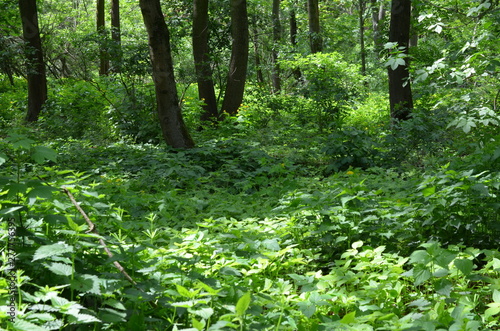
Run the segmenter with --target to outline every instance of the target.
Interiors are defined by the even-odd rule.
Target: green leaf
[[[185,287],[179,284],[175,284],[176,286],[177,292],[178,292],[180,296],[187,298],[192,298],[194,294]]]
[[[499,291],[495,289],[493,292],[493,293],[492,297],[495,303],[500,303],[500,291]]]
[[[34,261],[54,256],[58,256],[64,254],[64,253],[73,252],[73,246],[71,246],[63,242],[60,242],[56,244],[42,246],[37,249],[33,257],[32,261]]]
[[[416,264],[421,264],[425,265],[429,263],[432,259],[428,252],[424,250],[416,250],[418,251],[414,251],[410,256],[410,262]]]
[[[8,158],[5,154],[0,152],[0,165],[1,165],[6,162],[6,161]]]
[[[193,316],[192,321],[193,327],[197,329],[196,330],[200,331],[204,329],[206,323],[203,321],[199,321],[195,318]]]
[[[344,316],[340,321],[343,325],[344,324],[354,323],[356,320],[355,316],[356,314],[355,310],[354,312],[349,313],[345,315]]]
[[[208,319],[214,314],[214,310],[211,308],[204,308],[195,310],[193,309],[189,310],[189,312],[198,316],[199,316],[204,319]]]
[[[417,286],[423,283],[429,279],[432,275],[430,271],[426,266],[422,265],[416,265],[413,270],[414,283],[416,287]]]
[[[472,272],[473,267],[473,263],[471,260],[467,259],[456,259],[454,262],[454,264],[463,274],[467,276],[468,275]]]
[[[65,276],[69,276],[72,274],[73,270],[72,271],[72,266],[67,264],[55,262],[53,262],[49,264],[48,263],[47,268],[55,274]]]
[[[53,192],[59,191],[57,190],[59,189],[48,186],[43,185],[41,186],[34,187],[32,190],[31,189],[27,195],[29,199],[29,204],[30,206],[34,204],[37,198],[48,199],[52,197]]]
[[[428,187],[422,190],[423,196],[426,197],[427,197],[435,193],[436,187],[434,186],[430,187]]]
[[[44,328],[29,322],[17,318],[13,325],[14,329],[14,330],[23,331],[49,331],[49,329]]]
[[[71,288],[76,290],[82,293],[90,293],[98,295],[102,294],[101,293],[99,279],[96,275],[82,274],[84,275],[77,275],[71,282]]]
[[[50,148],[43,146],[35,146],[33,150],[34,150],[32,157],[34,161],[40,164],[48,160],[56,162],[57,160],[57,152]]]
[[[243,316],[248,308],[250,304],[251,300],[251,293],[249,292],[247,292],[239,299],[236,305],[236,314],[239,316]]]
[[[445,279],[439,279],[434,283],[434,287],[437,293],[443,295],[447,297],[450,297],[451,292],[453,288],[452,284],[449,280]]]
[[[308,318],[311,318],[314,314],[316,311],[316,306],[310,302],[308,301],[304,301],[296,303],[298,306],[300,311]]]

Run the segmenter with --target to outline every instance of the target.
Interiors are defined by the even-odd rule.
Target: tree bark
[[[232,115],[236,114],[242,102],[243,98],[248,62],[248,51],[249,41],[248,22],[247,5],[246,0],[231,0],[231,10],[232,40],[232,52],[223,104],[221,109]]]
[[[99,75],[107,75],[109,70],[109,56],[104,46],[104,39],[106,38],[105,33],[105,4],[104,0],[97,0],[96,11],[96,25],[97,31],[100,37],[100,58]]]
[[[273,68],[272,75],[273,93],[279,93],[281,90],[281,86],[280,67],[278,61],[278,50],[281,39],[281,33],[280,10],[280,0],[273,0],[272,9],[273,33],[273,45],[272,54]]]
[[[385,15],[385,10],[383,2],[377,5],[377,0],[371,0],[372,12],[372,26],[373,34],[374,48],[377,55],[382,49],[382,40],[380,32],[380,22],[384,19]]]
[[[390,66],[388,70],[389,82],[389,90],[391,117],[398,120],[406,120],[410,118],[411,112],[413,105],[411,86],[409,78],[408,63],[409,59],[405,56],[405,64],[397,66],[394,71]],[[398,47],[403,47],[403,53],[407,55],[410,35],[411,7],[411,0],[392,0],[389,38],[389,42],[396,42]]]
[[[195,145],[189,133],[183,120],[181,110],[179,105],[176,84],[174,76],[173,65],[171,53],[169,30],[164,20],[159,0],[140,0],[139,2],[143,18],[148,34],[148,39],[156,95],[158,116],[162,130],[163,136],[167,144],[175,148],[190,148]]]
[[[193,25],[192,29],[193,53],[197,78],[199,100],[204,100],[203,111],[201,118],[204,122],[211,119],[217,120],[219,116],[213,80],[213,75],[209,53],[209,47],[208,4],[208,0],[193,0]]]
[[[359,13],[358,11],[359,16],[359,20],[360,40],[360,44],[361,52],[360,50],[361,60],[361,74],[366,77],[366,53],[364,35],[364,17],[365,9],[366,5],[365,0],[360,0],[358,1],[359,7]]]
[[[26,55],[28,62],[28,107],[26,121],[32,122],[37,121],[42,108],[47,98],[47,86],[46,73],[38,22],[37,5],[36,0],[19,0],[19,5],[23,31],[23,36],[27,46]]]
[[[296,52],[297,40],[298,31],[296,13],[294,9],[291,9],[290,14],[290,41],[293,48],[293,51]],[[300,84],[302,74],[301,73],[300,68],[294,68],[293,70],[293,74],[298,84],[299,82]]]
[[[260,53],[259,48],[259,41],[257,29],[256,28],[253,34],[253,44],[254,48],[255,64],[256,68],[257,82],[260,84],[264,84],[265,80],[264,81],[264,76],[262,70]]]
[[[307,5],[308,10],[309,26],[309,32],[311,53],[315,53],[322,52],[323,47],[322,46],[322,38],[320,34],[320,20],[318,0],[308,0]]]
[[[116,73],[120,73],[121,71],[122,54],[121,47],[121,32],[120,11],[120,7],[119,0],[111,0],[111,9],[110,13],[111,19],[111,29],[112,27],[111,33],[112,39],[114,43],[114,47],[112,59],[112,64],[111,71]]]

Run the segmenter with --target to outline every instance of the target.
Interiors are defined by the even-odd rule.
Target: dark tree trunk
[[[47,98],[47,86],[45,66],[39,29],[38,20],[37,7],[36,0],[19,0],[19,6],[23,29],[23,36],[27,46],[26,54],[28,65],[28,108],[26,120],[32,122],[37,121],[42,108]]]
[[[280,0],[273,0],[272,10],[273,32],[273,44],[272,55],[273,67],[272,76],[273,92],[278,94],[281,90],[281,86],[280,69],[278,61],[278,50],[281,39],[281,33],[280,10]]]
[[[104,0],[97,0],[96,15],[96,23],[97,31],[100,36],[100,58],[99,75],[107,75],[109,70],[109,56],[104,46],[104,41],[106,37],[105,32],[105,4]]]
[[[198,88],[198,93],[200,100],[204,100],[203,111],[201,118],[204,122],[211,119],[217,119],[219,117],[212,74],[211,62],[209,54],[209,47],[208,43],[209,39],[208,14],[208,0],[194,0],[193,5],[194,10],[193,19],[192,37],[193,43],[193,53],[197,78]]]
[[[232,115],[236,114],[242,102],[243,98],[248,62],[248,49],[249,41],[248,24],[247,5],[246,0],[231,0],[231,10],[232,40],[232,52],[223,104],[221,109]]]
[[[359,27],[360,33],[361,63],[361,74],[366,77],[366,52],[365,48],[364,31],[364,17],[365,9],[366,5],[365,0],[360,0],[358,1],[359,5]]]
[[[120,11],[120,7],[119,0],[111,0],[111,9],[110,13],[111,19],[111,29],[112,27],[111,33],[112,39],[114,43],[112,61],[112,66],[111,71],[117,73],[121,72],[122,53],[121,48],[121,32]]]
[[[290,41],[293,48],[294,52],[296,51],[297,41],[298,30],[297,23],[296,13],[294,9],[293,8],[290,12]],[[296,68],[293,70],[293,74],[298,83],[299,82],[300,82],[302,74],[301,73],[300,68]]]
[[[411,86],[409,78],[408,63],[409,59],[405,56],[405,65],[399,65],[394,71],[390,66],[388,70],[389,80],[389,90],[391,117],[398,120],[405,120],[409,119],[413,105]],[[411,7],[411,0],[392,0],[391,15],[389,38],[389,42],[396,42],[398,47],[404,47],[404,54],[408,54],[408,47],[410,35]]]
[[[257,78],[258,83],[263,84],[264,82],[264,76],[262,70],[261,63],[261,59],[259,49],[259,42],[258,33],[256,30],[253,34],[253,39],[255,62]]]
[[[320,34],[320,20],[318,0],[308,0],[307,5],[308,10],[309,26],[310,43],[311,53],[315,53],[322,52],[322,38]]]
[[[190,136],[183,120],[179,104],[171,54],[169,32],[162,13],[159,0],[140,0],[139,2],[142,14],[147,31],[150,50],[150,54],[153,70],[153,77],[155,86],[158,114],[163,136],[167,144],[175,148],[190,148],[194,146],[194,142]]]

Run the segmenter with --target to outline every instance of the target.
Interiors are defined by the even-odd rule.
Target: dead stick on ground
[[[94,224],[79,205],[72,194],[71,194],[67,188],[63,187],[63,191],[69,198],[73,204],[77,209],[83,217],[89,226],[89,230],[86,232],[92,232],[97,235],[99,234]],[[125,277],[129,282],[136,286],[137,284],[128,274],[118,261],[113,261],[115,266]],[[110,251],[105,242],[102,238],[99,238],[99,241],[105,251],[110,258],[113,258],[113,253]]]

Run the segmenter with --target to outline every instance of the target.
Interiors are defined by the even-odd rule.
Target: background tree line
[[[29,1],[2,0],[1,21],[1,71],[13,86],[15,77],[25,77],[28,82],[27,121],[36,121],[47,99],[47,76],[55,80],[70,79],[91,82],[102,95],[98,75],[119,84],[133,107],[139,107],[136,92],[137,86],[149,84],[151,75],[155,76],[157,105],[164,138],[168,144],[177,147],[191,147],[193,143],[183,122],[179,98],[183,88],[192,84],[197,86],[202,122],[221,120],[224,113],[234,116],[242,104],[246,83],[256,86],[264,93],[301,95],[315,101],[319,116],[339,114],[352,99],[370,91],[388,91],[392,118],[398,120],[408,119],[414,106],[413,95],[429,97],[441,88],[459,87],[476,91],[479,84],[486,102],[495,108],[498,97],[497,87],[486,82],[498,80],[497,38],[498,1],[442,1],[396,0],[392,1],[362,0],[355,1],[281,0],[249,2],[243,1],[142,1],[138,3],[115,0]],[[332,53],[339,53],[344,64],[333,70],[328,59]],[[104,96],[125,125],[132,126],[133,119],[124,117],[110,99]],[[169,76],[168,80],[160,80],[158,70]],[[418,83],[416,93],[412,93],[412,83]],[[130,107],[128,117],[138,117]],[[347,68],[357,66],[356,73]],[[161,70],[155,63],[167,66]],[[162,41],[166,43],[160,51]]]

